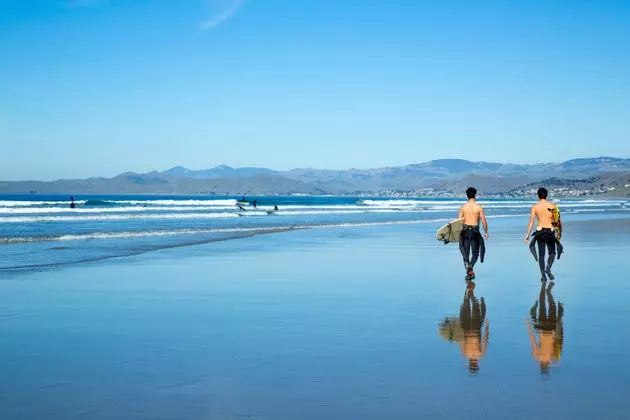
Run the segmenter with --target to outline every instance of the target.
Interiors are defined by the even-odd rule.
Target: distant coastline
[[[237,196],[245,195],[290,196],[345,196],[388,197],[459,197],[468,186],[475,186],[484,196],[510,198],[530,197],[539,186],[546,186],[553,195],[567,197],[630,196],[630,159],[602,157],[598,158],[577,159],[560,163],[521,165],[469,161],[458,159],[444,159],[398,167],[338,170],[298,169],[282,172],[264,168],[232,168],[223,166],[197,171],[176,167],[169,170],[142,174],[127,172],[112,178],[65,179],[53,181],[0,181],[0,194],[91,194]]]

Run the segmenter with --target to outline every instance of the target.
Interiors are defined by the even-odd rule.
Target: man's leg
[[[547,298],[549,307],[548,312],[548,320],[550,324],[554,324],[554,326],[556,325],[557,321],[557,308],[555,300],[552,294],[550,289],[548,289],[547,292]]]
[[[477,234],[473,234],[473,236],[470,242],[471,251],[472,253],[472,257],[470,262],[471,270],[475,265],[479,257],[480,253],[480,242]]]
[[[541,287],[539,297],[539,306],[538,321],[542,326],[547,320],[547,307],[545,298],[546,292],[544,285],[541,285]]]
[[[466,332],[470,331],[471,327],[471,303],[472,297],[466,296],[460,308],[460,324],[463,330]]]
[[[539,257],[538,259],[540,271],[542,276],[541,281],[546,281],[547,279],[545,271],[545,253],[546,243],[543,239],[539,237],[537,240],[538,249]]]
[[[481,329],[483,321],[481,307],[478,299],[474,298],[472,300],[471,323],[471,329],[481,335]]]
[[[461,233],[460,246],[460,251],[462,255],[465,268],[468,274],[468,268],[470,264],[469,256],[470,254],[470,249],[471,245],[470,238],[468,234],[468,230]]]
[[[556,254],[556,245],[555,240],[551,239],[546,242],[546,243],[548,251],[548,255],[547,266],[546,271],[545,271],[550,280],[554,280],[554,278],[555,278],[551,272],[551,268],[555,260]]]

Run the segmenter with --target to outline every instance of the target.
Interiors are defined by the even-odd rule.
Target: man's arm
[[[487,321],[486,324],[485,328],[485,332],[482,341],[482,347],[481,351],[484,356],[487,350],[487,347],[489,339],[489,321]]]
[[[527,324],[530,341],[530,343],[532,347],[532,351],[535,351],[538,346],[537,345],[533,331],[531,326],[529,322]]]
[[[463,206],[461,206],[459,211],[458,218],[459,219],[463,218],[464,216]]]
[[[487,220],[486,219],[484,209],[481,205],[480,207],[480,218],[482,222],[483,227],[485,234],[485,238],[488,239],[489,237]]]
[[[526,244],[528,242],[530,233],[533,227],[534,221],[536,216],[534,208],[534,206],[532,206],[530,214],[530,218],[526,233],[525,240]]]

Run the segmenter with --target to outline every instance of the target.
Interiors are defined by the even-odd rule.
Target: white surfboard
[[[450,222],[440,228],[437,232],[436,236],[437,240],[445,243],[445,244],[453,242],[459,243],[461,233],[463,229],[464,223],[464,219],[462,218]]]

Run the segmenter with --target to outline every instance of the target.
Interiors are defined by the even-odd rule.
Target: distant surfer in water
[[[489,235],[487,222],[484,212],[484,208],[476,202],[477,189],[470,187],[466,191],[468,202],[460,208],[458,219],[464,219],[464,224],[459,243],[460,251],[462,255],[466,272],[466,281],[470,281],[475,279],[474,266],[480,256],[483,264],[485,253],[485,247],[484,238],[488,239]],[[483,223],[484,233],[483,238],[480,232],[479,225],[480,220]]]
[[[256,198],[252,203],[253,207],[256,208],[257,208],[258,201]]]
[[[73,209],[75,208],[74,198],[72,195],[70,198],[71,202],[70,204],[70,208]]]
[[[553,203],[547,201],[548,191],[544,188],[540,188],[537,193],[539,202],[532,206],[529,221],[525,238],[525,243],[529,243],[530,250],[539,264],[541,275],[541,283],[555,278],[551,271],[552,266],[556,256],[556,246],[558,259],[563,252],[563,248],[555,234],[556,227],[561,228],[561,222],[559,216],[557,222],[554,219],[554,211],[557,215],[557,206]],[[530,242],[530,233],[533,227],[535,219],[537,219],[537,227]],[[546,267],[545,264],[545,250],[548,249],[548,257]],[[535,248],[536,243],[538,246],[538,254],[536,253]]]
[[[279,210],[277,205],[274,205],[274,211],[278,211]]]

